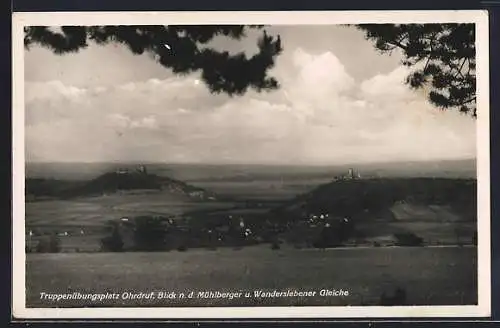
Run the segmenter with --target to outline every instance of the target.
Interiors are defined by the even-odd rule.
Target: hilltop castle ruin
[[[118,168],[115,172],[115,173],[120,174],[125,174],[136,173],[147,174],[147,170],[145,166],[146,165],[139,165],[139,166],[134,169],[136,170],[130,170],[127,168]]]
[[[339,176],[336,176],[334,177],[334,181],[345,180],[352,180],[361,179],[361,176],[359,172],[355,171],[355,169],[353,168],[349,168],[347,174]]]

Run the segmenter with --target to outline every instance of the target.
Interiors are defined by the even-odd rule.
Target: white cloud
[[[109,114],[108,118],[113,126],[115,126],[118,128],[132,128],[130,129],[138,128],[155,129],[158,127],[157,122],[155,116],[151,115],[137,119],[132,119],[129,117],[119,113]]]
[[[300,86],[306,88],[303,96],[309,100],[313,99],[317,96],[323,97],[328,94],[339,94],[349,90],[354,86],[354,80],[346,71],[344,66],[332,52],[325,52],[319,55],[311,55],[299,48],[293,53],[293,61],[295,66],[298,71],[297,78]],[[304,91],[304,89],[297,89],[296,92]]]
[[[78,88],[73,86],[68,86],[64,85],[61,81],[53,80],[55,81],[42,82],[28,83],[25,89],[25,101],[30,102],[58,98],[62,98],[71,99],[85,95],[85,89]]]
[[[369,97],[390,97],[399,99],[406,98],[415,98],[416,94],[409,91],[407,86],[404,84],[407,76],[410,72],[409,68],[402,66],[387,74],[380,74],[366,80],[361,83],[360,88],[363,94]]]
[[[399,68],[389,74],[379,75],[357,84],[334,54],[325,52],[314,55],[300,49],[288,54],[291,61],[278,63],[275,71],[282,85],[280,90],[270,93],[249,92],[245,97],[230,97],[223,95],[211,95],[197,76],[152,79],[115,86],[104,86],[84,89],[67,86],[60,82],[26,83],[26,138],[28,155],[39,160],[66,161],[91,160],[95,161],[126,160],[285,163],[337,163],[364,161],[449,158],[475,156],[475,127],[472,119],[453,113],[444,113],[432,108],[425,99],[402,85],[406,72],[404,68]]]

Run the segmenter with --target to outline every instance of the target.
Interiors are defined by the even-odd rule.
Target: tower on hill
[[[143,174],[147,174],[147,171],[145,166],[144,165],[140,165],[137,169],[138,172]]]
[[[355,171],[353,168],[349,168],[348,173],[345,177],[347,179],[360,179],[361,177],[360,173]]]

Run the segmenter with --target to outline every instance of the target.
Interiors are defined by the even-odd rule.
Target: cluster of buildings
[[[353,168],[349,168],[348,171],[348,173],[344,175],[334,177],[334,181],[347,180],[352,180],[361,179],[361,175],[360,173],[355,171]]]
[[[312,228],[319,226],[321,226],[330,227],[332,223],[343,223],[345,224],[350,222],[350,218],[346,217],[341,217],[333,216],[328,213],[321,213],[319,214],[311,214],[306,217],[305,222]]]

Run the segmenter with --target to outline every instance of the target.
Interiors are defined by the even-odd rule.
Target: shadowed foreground
[[[27,296],[27,307],[134,306],[209,306],[288,305],[377,305],[381,294],[399,287],[407,292],[406,305],[468,305],[477,304],[477,248],[375,248],[316,250],[283,249],[274,251],[261,247],[251,247],[240,250],[224,249],[215,251],[199,250],[189,250],[185,252],[145,253],[112,253],[27,254],[26,290]],[[41,293],[114,293],[120,296],[113,300],[61,300],[57,302],[39,298]],[[256,290],[271,291],[316,291],[315,296],[305,297],[255,297]],[[199,298],[197,293],[206,291],[221,292],[242,292],[241,296],[233,298]],[[194,298],[159,299],[160,293],[188,293],[194,291]],[[123,292],[153,294],[154,298],[134,300],[122,298]],[[347,291],[349,296],[318,296],[322,289]],[[251,292],[251,297],[245,299],[244,292]]]

